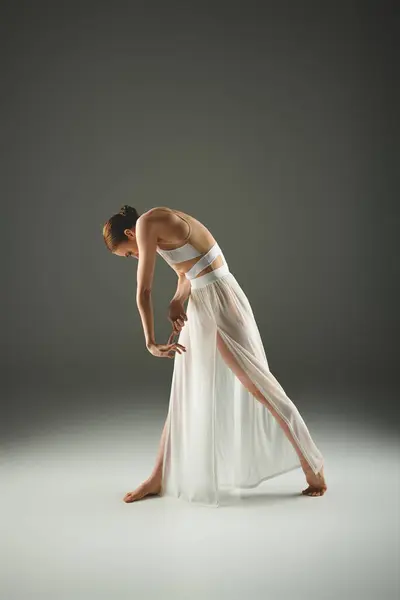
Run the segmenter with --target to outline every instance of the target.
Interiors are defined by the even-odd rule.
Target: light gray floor
[[[301,470],[293,471],[231,497],[231,504],[217,508],[198,507],[172,498],[153,498],[134,504],[124,504],[121,497],[148,475],[153,464],[163,422],[163,414],[140,412],[98,418],[43,431],[38,435],[7,444],[1,465],[1,600],[8,600],[175,599],[195,600],[322,599],[348,600],[356,598],[387,600],[398,598],[400,586],[396,568],[399,558],[399,444],[396,438],[359,424],[329,419],[329,424],[312,423],[312,432],[325,455],[328,491],[323,498],[308,498],[298,494],[305,484]]]

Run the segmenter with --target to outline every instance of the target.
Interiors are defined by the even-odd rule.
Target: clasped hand
[[[161,344],[153,343],[148,345],[147,347],[150,353],[157,357],[174,358],[176,351],[180,354],[186,351],[186,347],[178,343],[173,343],[173,338],[178,335],[187,320],[187,316],[183,305],[184,304],[178,301],[171,301],[169,306],[168,319],[171,322],[173,329],[166,344]]]
[[[187,318],[183,303],[178,300],[172,300],[169,305],[168,315],[168,319],[172,325],[174,333],[178,334],[181,330],[184,325]]]

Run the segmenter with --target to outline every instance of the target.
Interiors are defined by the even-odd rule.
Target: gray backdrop
[[[125,203],[133,205],[140,213],[159,204],[184,210],[204,222],[220,243],[231,269],[251,302],[264,342],[271,369],[295,402],[299,390],[320,389],[313,409],[321,415],[330,411],[360,411],[393,424],[397,415],[396,364],[397,345],[391,338],[398,321],[398,256],[392,243],[398,218],[394,146],[397,109],[395,94],[395,2],[343,2],[206,5],[159,3],[5,3],[2,13],[2,168],[3,278],[2,370],[7,410],[4,431],[13,436],[28,418],[30,431],[35,423],[101,408],[117,413],[157,388],[157,401],[167,407],[173,361],[156,359],[147,352],[135,298],[137,261],[113,257],[102,241],[102,224]],[[158,256],[154,284],[155,325],[158,341],[166,341],[170,328],[165,312],[178,282],[174,273]],[[345,390],[357,390],[348,406]],[[335,389],[335,406],[329,406],[330,390]]]

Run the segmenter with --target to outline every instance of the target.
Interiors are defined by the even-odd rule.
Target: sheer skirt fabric
[[[286,423],[299,449],[316,474],[323,464],[323,457],[313,441],[305,423],[296,407],[270,370],[262,341],[251,306],[244,292],[226,263],[222,267],[191,280],[192,287],[186,310],[188,319],[180,333],[178,341],[186,347],[186,353],[175,353],[165,440],[162,485],[162,494],[210,506],[219,506],[220,490],[254,487],[262,481],[301,466],[298,455],[274,415],[243,384],[226,363],[217,347],[217,333],[221,337],[237,363]]]

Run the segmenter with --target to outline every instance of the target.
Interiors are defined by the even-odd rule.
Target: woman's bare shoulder
[[[147,218],[152,219],[160,225],[181,225],[179,217],[180,216],[187,220],[191,226],[191,237],[192,241],[195,240],[199,247],[208,247],[211,243],[215,243],[215,239],[208,227],[198,219],[189,213],[179,209],[166,206],[156,206],[143,213],[143,216],[147,215]]]
[[[172,217],[175,217],[176,222],[176,215],[182,215],[192,220],[197,221],[197,219],[190,214],[182,210],[176,208],[165,206],[155,206],[146,211],[142,216],[146,216],[147,219],[151,217],[167,221]]]
[[[170,207],[164,206],[155,206],[142,213],[141,217],[142,216],[161,216],[159,217],[167,216],[167,213],[171,214],[177,210]]]
[[[184,211],[180,209],[166,206],[157,206],[151,208],[142,215],[148,218],[154,218],[158,220],[175,222],[177,222],[176,219],[177,215],[180,215],[190,220],[193,225],[196,225],[201,227],[208,231],[204,224],[191,214]],[[171,216],[173,217],[172,221],[171,220]]]
[[[147,210],[141,214],[139,218],[143,220],[147,220],[151,218],[154,219],[165,219],[169,217],[173,211],[171,208],[164,206],[156,206]]]

